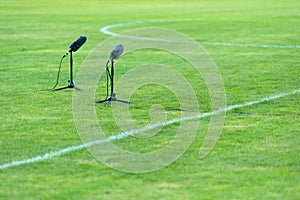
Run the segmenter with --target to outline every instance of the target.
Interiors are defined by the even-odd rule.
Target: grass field
[[[0,7],[0,61],[0,98],[1,102],[0,119],[0,199],[300,199],[300,69],[300,3],[296,0],[278,1],[274,0],[258,1],[219,0],[157,1],[95,1],[1,0]],[[74,78],[85,59],[96,46],[110,36],[99,31],[100,28],[115,24],[125,25],[109,29],[117,33],[135,28],[148,27],[169,28],[185,34],[201,44],[214,61],[223,79],[226,95],[226,102],[228,106],[252,102],[269,96],[297,91],[293,94],[260,103],[231,110],[226,113],[226,119],[220,139],[211,153],[203,159],[198,158],[200,146],[207,131],[210,117],[198,119],[201,125],[197,131],[197,136],[186,152],[172,164],[160,170],[148,173],[134,174],[117,171],[104,165],[96,159],[85,149],[76,150],[37,162],[2,168],[7,163],[25,160],[70,147],[82,144],[74,122],[72,103],[73,89],[54,92],[49,90],[55,83],[59,61],[70,45],[80,35],[86,35],[88,39],[84,46],[74,54]],[[117,62],[118,67],[117,78],[131,70],[135,64],[154,63],[160,62],[177,70],[190,82],[196,93],[201,112],[210,112],[210,99],[204,80],[192,71],[183,69],[184,61],[154,50],[129,53],[125,54]],[[130,108],[132,112],[132,120],[141,126],[149,124],[149,109],[154,103],[164,106],[167,120],[179,117],[178,104],[173,94],[165,88],[146,85],[135,92],[131,100],[135,102]],[[142,142],[135,138],[126,138],[113,142],[128,151],[145,152],[163,147],[178,129],[178,123],[163,128],[157,136]],[[99,105],[95,109],[101,126],[110,136],[121,132],[111,117],[111,108]],[[65,86],[69,77],[68,60],[62,64],[60,86]],[[100,79],[95,100],[105,98],[105,79]]]

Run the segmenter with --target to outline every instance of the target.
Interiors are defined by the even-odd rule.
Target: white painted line
[[[265,102],[300,93],[300,87],[299,89],[286,93],[282,93],[253,101],[248,102],[241,104],[233,105],[225,108],[210,112],[183,118],[177,118],[161,123],[152,124],[138,129],[134,129],[127,132],[123,132],[116,135],[111,136],[105,139],[93,141],[91,142],[75,146],[71,146],[66,148],[55,151],[50,152],[45,154],[41,156],[38,156],[24,160],[18,161],[14,161],[0,165],[0,169],[5,169],[26,164],[37,162],[53,158],[54,157],[59,156],[63,154],[75,151],[106,142],[116,140],[122,139],[138,133],[154,129],[160,127],[167,126],[179,122],[191,120],[195,120],[207,117],[218,114],[223,112],[227,112],[237,108],[242,108],[248,106]]]
[[[110,31],[110,29],[118,27],[129,26],[129,25],[142,24],[148,22],[169,22],[169,20],[152,20],[150,21],[140,21],[125,23],[115,24],[106,26],[100,29],[100,33],[101,32],[108,35],[121,37],[124,38],[133,38],[141,40],[159,41],[166,42],[175,42],[179,43],[183,41],[177,41],[167,40],[156,38],[139,37],[137,36],[124,35],[120,34]],[[294,45],[296,46],[290,45],[279,45],[259,44],[240,44],[224,42],[198,42],[198,44],[205,45],[223,46],[234,47],[245,47],[264,48],[269,48],[288,49],[299,49],[300,45]],[[190,20],[183,20],[186,21],[192,21]],[[181,21],[179,20],[174,20],[177,21]]]

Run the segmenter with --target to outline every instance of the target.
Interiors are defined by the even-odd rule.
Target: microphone
[[[69,48],[70,48],[69,51],[70,53],[71,51],[75,52],[86,42],[87,38],[86,36],[80,36],[77,40],[72,43]]]
[[[114,59],[118,59],[121,55],[123,52],[124,48],[122,44],[117,45],[115,48],[114,48],[110,54],[110,58],[109,58],[112,62]]]
[[[86,42],[87,38],[86,36],[81,36],[69,46],[69,51],[65,53],[63,57],[65,57],[71,52],[75,52]]]

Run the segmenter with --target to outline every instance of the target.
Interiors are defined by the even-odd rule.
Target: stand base
[[[63,89],[73,88],[77,90],[81,91],[81,89],[77,88],[74,83],[73,81],[68,80],[68,85],[67,86],[55,89],[54,90],[54,91],[65,90]]]
[[[96,101],[96,103],[102,103],[107,102],[106,106],[109,106],[112,101],[116,101],[118,102],[130,104],[131,102],[123,100],[118,99],[117,100],[116,95],[115,93],[111,93],[110,97],[106,99],[102,100]]]

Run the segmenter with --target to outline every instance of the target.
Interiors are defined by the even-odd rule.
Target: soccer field
[[[300,193],[300,36],[300,2],[296,0],[277,1],[273,0],[259,1],[218,0],[152,1],[92,1],[1,0],[0,7],[0,60],[0,153],[0,199],[300,199]],[[81,34],[87,36],[87,41],[79,50],[73,53],[73,70],[74,82],[82,91],[71,89],[56,91],[50,89],[55,85],[60,60],[69,47]],[[115,63],[116,91],[118,98],[134,102],[130,105],[114,101],[110,107],[92,102],[106,98],[105,62],[114,46],[119,43],[124,44],[124,53]],[[133,152],[145,158],[144,164],[135,158],[123,163],[121,159],[123,154],[115,154],[106,146],[112,144],[127,152]],[[67,86],[69,77],[69,55],[62,62],[58,87]],[[148,152],[160,152],[179,138],[179,142],[162,156],[147,160]],[[190,60],[179,56],[174,49],[202,63],[203,67],[198,72]],[[87,92],[92,80],[96,80],[94,93]],[[130,49],[131,42],[138,47],[148,44],[151,48]],[[100,126],[105,138],[92,133]],[[106,41],[111,41],[112,48],[103,48]],[[199,158],[203,149],[208,150],[203,158]],[[157,47],[166,44],[170,51]],[[217,84],[211,87],[208,82],[216,80]],[[127,98],[126,87],[132,95]],[[183,137],[178,135],[183,131],[187,134]],[[209,148],[202,147],[209,142]],[[105,162],[113,164],[109,168]],[[209,138],[211,130],[213,138]],[[180,40],[187,38],[188,42]]]

